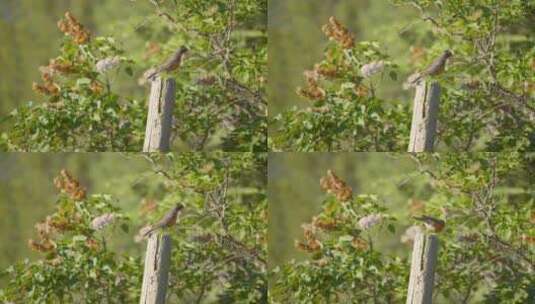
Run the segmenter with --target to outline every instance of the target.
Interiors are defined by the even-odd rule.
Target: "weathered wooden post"
[[[170,78],[164,80],[159,76],[157,76],[151,83],[151,90],[148,105],[148,113],[143,152],[153,152],[157,151],[166,152],[170,150],[170,138],[172,126],[172,120],[175,97],[176,84],[174,79]]]
[[[166,291],[168,283],[168,275],[170,263],[171,251],[171,238],[168,234],[162,235],[158,233],[153,233],[150,236],[148,241],[145,262],[142,288],[141,293],[140,304],[165,304]]]
[[[427,235],[423,233],[418,233],[414,240],[410,275],[407,299],[407,304],[431,304],[432,300],[434,280],[434,275],[438,251],[438,237],[435,235]]]
[[[413,114],[408,152],[429,152],[433,151],[433,146],[436,132],[440,97],[440,88],[439,84],[435,82],[431,83],[427,83],[426,81],[420,81],[416,86],[416,91],[413,106]]]

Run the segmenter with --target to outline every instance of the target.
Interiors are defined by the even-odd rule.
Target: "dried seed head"
[[[352,189],[341,179],[337,176],[335,174],[332,170],[328,170],[326,175],[320,179],[320,187],[328,193],[334,194],[338,200],[343,201],[349,201],[352,197]]]
[[[62,169],[59,176],[54,179],[54,183],[57,189],[68,194],[73,199],[78,200],[82,200],[86,198],[86,189],[80,185],[79,181],[72,176],[66,169]]]
[[[65,19],[58,21],[58,27],[64,34],[72,37],[74,42],[79,45],[88,43],[90,39],[90,33],[83,26],[70,12],[65,12]]]
[[[329,19],[328,23],[323,26],[322,29],[325,35],[331,39],[335,40],[342,48],[348,49],[354,47],[354,39],[349,31],[335,18],[332,15]]]

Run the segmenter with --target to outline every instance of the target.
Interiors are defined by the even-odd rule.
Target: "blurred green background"
[[[27,245],[28,239],[35,238],[37,234],[33,226],[53,212],[57,193],[53,180],[59,173],[61,169],[66,169],[86,187],[88,195],[97,194],[111,194],[117,201],[116,205],[132,218],[139,218],[139,207],[143,198],[158,199],[158,195],[143,176],[152,170],[149,162],[142,158],[141,154],[133,155],[114,153],[67,153],[55,154],[33,153],[0,153],[0,270],[26,258],[35,258],[39,255],[30,250]],[[126,237],[123,232],[114,234],[119,237],[108,243],[120,252],[138,255],[142,253],[143,245],[134,243],[132,237]],[[128,234],[136,234],[135,226]]]
[[[363,194],[376,194],[381,202],[389,209],[389,213],[397,217],[399,221],[396,228],[396,235],[386,234],[377,237],[379,247],[389,253],[407,257],[411,250],[400,242],[400,237],[411,223],[408,219],[409,204],[413,199],[425,201],[432,193],[428,183],[417,171],[417,167],[407,154],[375,153],[270,153],[268,167],[269,227],[269,241],[268,246],[270,267],[275,267],[291,259],[304,259],[306,255],[294,248],[294,240],[303,238],[301,225],[306,222],[310,222],[313,216],[320,212],[322,200],[327,196],[321,189],[319,183],[320,178],[326,175],[326,170],[331,169],[353,189],[354,195]]]
[[[428,47],[433,45],[433,40],[430,34],[431,27],[418,19],[418,10],[411,8],[393,6],[389,0],[270,0],[269,5],[269,60],[268,64],[269,72],[269,108],[271,116],[275,115],[287,108],[294,106],[304,107],[309,106],[306,102],[295,94],[296,87],[304,83],[303,70],[312,69],[314,64],[322,59],[324,48],[328,41],[321,29],[322,25],[326,24],[329,17],[334,16],[354,34],[356,42],[367,40],[379,42],[385,52],[390,55],[395,63],[400,64],[401,74],[397,82],[389,81],[387,76],[378,88],[377,93],[378,97],[408,100],[408,92],[402,90],[401,85],[405,76],[412,68],[408,66],[411,46],[419,46]]]
[[[139,32],[138,35],[133,35],[139,25],[150,21],[147,16],[155,11],[148,0],[133,1],[129,0],[110,1],[104,0],[0,0],[0,117],[4,116],[21,104],[39,100],[38,96],[32,91],[32,81],[40,82],[39,66],[47,66],[49,59],[58,57],[62,34],[56,25],[67,10],[71,11],[77,19],[95,35],[113,35],[127,50],[135,50],[136,54],[141,54],[145,49],[145,38],[150,38],[150,33]],[[144,88],[136,84],[129,86],[131,94],[133,88],[138,98],[143,96]]]

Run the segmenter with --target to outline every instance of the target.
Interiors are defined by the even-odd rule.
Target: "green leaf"
[[[91,83],[91,79],[87,78],[80,78],[76,81],[76,85],[79,86],[89,85]]]
[[[395,234],[395,226],[392,224],[388,224],[387,227],[388,231],[392,233],[393,234]]]
[[[74,236],[73,236],[72,240],[75,242],[82,241],[86,241],[87,239],[88,238],[84,235],[76,235]]]

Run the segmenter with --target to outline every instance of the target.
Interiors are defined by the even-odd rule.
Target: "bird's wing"
[[[442,60],[443,60],[441,56],[440,58],[436,59],[424,72],[425,75],[433,75],[440,71],[441,68],[439,67],[443,64]]]
[[[164,225],[169,223],[176,215],[176,211],[178,210],[173,209],[173,210],[167,213],[162,219],[159,223],[160,224]]]

